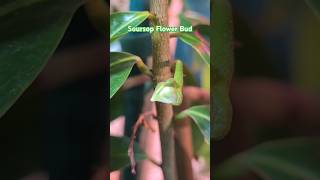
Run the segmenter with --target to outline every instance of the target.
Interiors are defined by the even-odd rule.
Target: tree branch
[[[157,114],[157,118],[159,123],[162,157],[162,168],[165,180],[176,180],[176,169],[174,145],[174,133],[172,125],[173,110],[171,105],[158,102],[156,104]],[[157,32],[153,32],[151,35],[152,45],[153,65],[154,83],[156,84],[171,78],[170,65],[169,60],[170,60],[169,37],[170,39],[169,33]],[[155,20],[151,21],[153,26],[168,26],[168,0],[151,0],[151,4],[150,9],[151,13],[155,15]]]

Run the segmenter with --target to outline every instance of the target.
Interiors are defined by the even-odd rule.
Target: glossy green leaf
[[[136,12],[130,11],[132,12],[122,12],[114,13],[110,15],[110,41],[112,42],[124,35],[128,33],[128,26],[136,27],[138,26],[149,17],[150,13],[146,11]]]
[[[156,101],[164,103],[171,104],[177,106],[181,104],[183,99],[182,89],[183,85],[183,65],[181,61],[177,59],[175,66],[175,71],[174,78],[171,78],[164,82],[162,82],[158,83],[152,96],[151,101],[155,102]]]
[[[187,116],[191,117],[200,130],[202,134],[204,137],[206,143],[210,144],[210,107],[207,105],[202,105],[198,106],[194,106],[187,109],[181,112],[177,115],[176,114],[176,119],[182,119],[186,117]]]
[[[181,104],[182,102],[183,97],[181,88],[176,81],[172,78],[171,78],[167,80],[168,81],[158,83],[152,96],[151,101],[155,102],[155,101],[173,105],[177,106]]]
[[[300,179],[307,180],[320,180],[320,168],[319,164],[320,160],[320,138],[295,138],[291,139],[273,141],[261,144],[249,150],[239,154],[231,158],[218,167],[217,168],[214,174],[214,179],[219,179],[224,180],[240,178],[240,176],[250,171],[255,173],[263,179],[277,179],[296,180]]]
[[[116,92],[117,92],[127,79],[131,71],[133,66],[139,58],[138,56],[133,55],[129,53],[119,52],[111,52],[110,57],[110,97],[111,99]]]
[[[210,64],[210,50],[209,44],[206,39],[204,39],[200,33],[196,31],[192,33],[182,32],[181,32],[177,34],[180,39],[184,42],[189,45],[200,55],[201,59],[205,61],[209,66]],[[186,17],[182,14],[180,14],[179,17],[180,21],[180,25],[183,26],[188,27],[192,25],[192,22]]]
[[[5,0],[0,3],[0,57],[0,118],[9,109],[23,92],[32,82],[40,72],[46,63],[48,59],[53,53],[62,38],[75,10],[82,4],[82,0],[73,0],[69,1],[55,0],[37,1]]]
[[[110,140],[110,160],[109,167],[111,171],[119,170],[120,169],[129,165],[130,165],[130,160],[128,155],[128,151],[130,140],[128,137],[112,137],[111,135]],[[146,156],[139,148],[139,146],[136,142],[134,145],[134,155],[135,159],[137,162],[145,159],[147,157]]]
[[[320,1],[318,0],[306,0],[307,3],[312,9],[319,18],[320,16]]]
[[[182,33],[178,33],[178,37],[184,42],[189,45],[198,53],[201,58],[206,64],[210,65],[210,50],[209,43],[203,38],[202,38],[200,34],[190,33],[184,32],[180,32]]]
[[[234,55],[233,48],[234,44],[233,37],[233,31],[232,14],[231,7],[228,0],[214,0],[213,3],[213,14],[212,12],[213,26],[211,35],[212,41],[212,52],[214,56],[212,59],[211,68],[211,79],[212,87],[211,91],[213,92],[211,102],[212,111],[213,123],[211,123],[212,127],[212,136],[214,140],[219,140],[226,136],[230,130],[232,119],[232,107],[229,94],[230,90],[230,86],[233,74],[234,64]]]

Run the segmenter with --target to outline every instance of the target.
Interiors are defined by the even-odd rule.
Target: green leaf
[[[179,15],[180,23],[181,26],[185,26],[187,27],[192,26],[190,25],[196,26],[201,24],[206,25],[210,24],[210,20],[209,20],[203,16],[202,16],[199,14],[195,12],[189,11],[188,13],[182,14]]]
[[[318,0],[306,0],[307,3],[312,9],[319,18],[320,16],[320,1]]]
[[[192,26],[192,22],[187,19],[188,18],[184,16],[186,15],[180,14],[179,13],[179,17],[180,25],[183,26],[188,27]]]
[[[211,36],[213,45],[212,46],[212,52],[214,56],[212,59],[211,67],[212,77],[211,81],[212,85],[212,93],[213,91],[211,102],[213,122],[212,124],[212,136],[214,140],[220,140],[227,135],[230,129],[232,120],[232,107],[229,94],[230,92],[230,86],[233,74],[234,65],[233,38],[233,31],[232,12],[231,7],[228,0],[214,0],[213,3],[213,9],[212,13],[213,25]]]
[[[147,11],[136,12],[130,11],[132,12],[120,12],[111,14],[110,19],[110,41],[112,42],[124,35],[128,33],[128,26],[136,27],[139,25],[149,17],[150,13]]]
[[[156,87],[151,99],[151,101],[155,102],[155,101],[173,105],[177,106],[181,104],[182,102],[183,97],[181,88],[175,80],[176,79],[171,78],[163,82],[159,82]]]
[[[130,140],[128,137],[112,137],[111,135],[110,140],[110,160],[109,167],[111,171],[119,170],[120,169],[127,166],[128,165],[130,165],[130,160],[128,155],[128,151]],[[134,155],[136,162],[146,159],[146,155],[140,150],[138,145],[136,142],[134,145]]]
[[[319,154],[320,150],[320,138],[295,138],[293,139],[289,139],[273,141],[264,143],[237,155],[224,162],[222,165],[218,166],[214,175],[214,179],[236,179],[250,171],[254,172],[264,179],[280,179],[293,180],[297,179],[320,180],[320,168],[319,164],[320,158]]]
[[[189,45],[200,55],[201,59],[205,61],[209,66],[210,64],[210,50],[209,43],[201,36],[199,32],[188,33],[186,32],[179,32],[177,35],[182,41]],[[192,26],[192,22],[187,19],[183,14],[180,14],[179,17],[180,21],[180,25],[183,26],[187,27]]]
[[[198,53],[201,58],[206,64],[210,65],[210,52],[209,43],[203,38],[198,33],[197,35],[194,33],[180,32],[179,34],[178,32],[178,37],[184,42],[189,45]]]
[[[152,102],[156,101],[164,103],[171,104],[177,106],[181,104],[183,99],[182,89],[183,85],[183,64],[180,60],[176,60],[174,78],[171,78],[164,82],[159,82],[156,87],[151,99]]]
[[[8,14],[15,11],[27,6],[29,6],[39,2],[43,1],[45,0],[27,0],[29,1],[23,0],[2,0],[0,3],[0,17]]]
[[[136,61],[140,59],[138,56],[133,55],[129,53],[119,52],[111,52],[110,59],[110,97],[111,99],[116,92],[117,92],[127,79],[131,71],[133,66],[136,62]]]
[[[194,106],[187,109],[181,112],[177,115],[176,114],[176,119],[182,119],[186,117],[186,116],[190,116],[198,127],[204,137],[206,143],[210,144],[210,109],[209,105],[201,105],[199,106]]]
[[[42,1],[25,1],[7,0],[1,2],[0,9],[0,35],[1,33],[0,43],[0,118],[9,109],[23,92],[32,82],[40,72],[42,70],[48,59],[53,53],[62,38],[75,10],[82,4],[82,0],[78,0],[64,1],[60,0]]]

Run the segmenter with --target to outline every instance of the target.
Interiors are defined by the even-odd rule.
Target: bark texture
[[[174,131],[171,123],[173,115],[173,110],[171,105],[158,102],[156,103],[157,111],[157,118],[159,123],[162,154],[162,168],[165,180],[176,180],[176,170],[174,144]],[[170,57],[169,40],[169,33],[159,32],[154,31],[151,36],[152,44],[153,65],[154,83],[162,82],[172,77],[170,69],[170,65],[169,61]],[[150,9],[151,13],[155,15],[155,18],[152,19],[152,26],[168,26],[168,0],[151,0],[151,4]]]

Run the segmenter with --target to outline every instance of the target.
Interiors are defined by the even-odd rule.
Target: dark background
[[[231,0],[234,15],[235,51],[235,72],[230,94],[234,112],[232,128],[228,136],[220,142],[213,143],[214,152],[212,160],[213,168],[217,167],[223,161],[238,153],[249,149],[260,143],[272,140],[295,137],[310,137],[319,136],[320,120],[320,51],[320,20],[307,5],[304,1],[280,0]]]
[[[106,60],[108,47],[103,36],[96,32],[82,7],[76,13],[63,39],[55,53],[39,76],[1,120],[0,124],[0,166],[1,172],[0,179],[15,180],[34,172],[42,172],[48,175],[53,180],[73,179],[78,180],[88,180],[96,170],[105,163],[107,126],[107,90],[108,80],[106,74]]]

